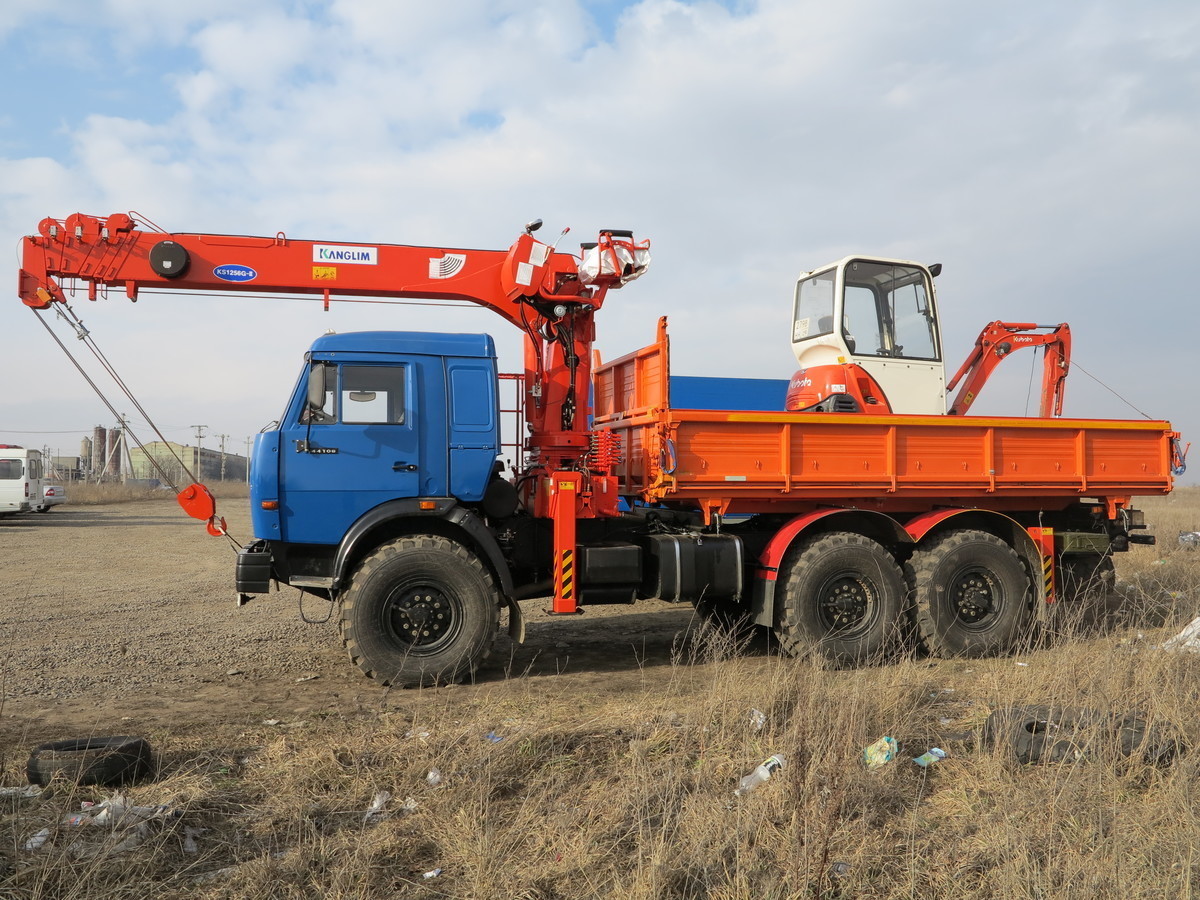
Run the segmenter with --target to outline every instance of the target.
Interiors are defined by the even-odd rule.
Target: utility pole
[[[195,458],[194,475],[197,481],[202,482],[204,481],[202,466],[202,439],[204,436],[204,430],[209,426],[203,425],[195,425],[191,426],[194,430],[197,443]]]
[[[220,444],[221,459],[220,470],[220,481],[225,482],[226,466],[226,457],[225,444],[229,435],[225,434],[219,434]]]
[[[123,414],[118,418],[119,438],[123,452],[120,458],[119,478],[122,483],[127,482],[129,478],[133,477],[133,464],[130,452],[130,443],[128,439],[129,427],[129,414]]]

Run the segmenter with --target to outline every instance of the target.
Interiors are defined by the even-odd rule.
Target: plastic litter
[[[115,845],[90,846],[81,840],[74,841],[67,849],[69,853],[78,858],[88,858],[102,853],[111,854],[125,852],[138,846],[149,836],[151,823],[160,823],[178,820],[182,815],[181,811],[165,805],[151,807],[131,805],[124,795],[116,794],[98,803],[87,801],[81,803],[79,812],[70,813],[60,818],[60,825],[72,828],[101,827],[113,832],[124,831],[124,837]],[[36,850],[45,845],[51,836],[51,830],[46,827],[25,842],[23,850]]]
[[[32,836],[22,845],[22,849],[26,851],[34,851],[41,848],[49,839],[51,832],[50,828],[44,828]]]
[[[69,826],[104,826],[115,828],[124,824],[132,824],[153,820],[174,820],[182,817],[182,812],[165,805],[151,807],[131,805],[123,794],[116,794],[98,803],[82,802],[80,812],[68,814],[62,818],[61,824]]]
[[[1190,532],[1182,531],[1178,535],[1178,543],[1180,547],[1191,550],[1200,549],[1200,531],[1194,531]]]
[[[426,777],[427,784],[431,787],[436,787],[443,783],[443,778],[439,769],[435,767],[430,769]]]
[[[848,877],[852,868],[849,863],[842,861],[838,861],[831,864],[829,871],[829,876],[831,880],[838,880]]]
[[[504,739],[502,735],[498,735],[494,730],[488,732],[485,736],[486,740],[493,743],[498,743]]]
[[[434,878],[438,877],[443,871],[443,869],[439,867],[426,872],[423,874],[423,878],[428,880]]]
[[[872,770],[877,769],[894,759],[898,751],[898,742],[890,736],[884,736],[864,749],[863,754],[864,761],[868,769]]]
[[[1180,651],[1196,653],[1200,652],[1200,617],[1196,617],[1177,634],[1160,645],[1160,649],[1167,651]]]
[[[771,756],[749,773],[740,779],[738,788],[734,792],[735,796],[743,796],[749,793],[771,778],[771,776],[785,765],[786,761],[782,755],[776,754]]]
[[[762,730],[766,723],[766,714],[759,709],[753,708],[749,712],[751,728],[756,731]]]
[[[363,824],[370,824],[385,818],[383,811],[384,807],[392,796],[389,791],[379,791],[374,796],[370,806],[364,815],[363,820]]]
[[[19,799],[31,799],[41,796],[43,790],[40,786],[34,785],[24,785],[26,786],[0,788],[0,797],[14,798]]]
[[[80,840],[73,841],[67,848],[68,853],[76,858],[92,858],[102,855],[110,855],[124,853],[135,849],[145,841],[150,833],[149,822],[142,821],[124,832],[124,836],[117,844],[110,846],[103,844],[90,844]]]
[[[183,845],[184,852],[190,854],[197,854],[199,851],[198,843],[195,839],[205,833],[207,829],[189,827],[185,827],[184,830],[185,835]]]
[[[192,883],[201,884],[209,883],[221,880],[230,876],[239,869],[239,865],[232,865],[223,868],[199,874],[192,879]]]
[[[917,757],[913,758],[913,762],[922,767],[927,767],[934,763],[946,758],[946,752],[940,748],[934,747]]]

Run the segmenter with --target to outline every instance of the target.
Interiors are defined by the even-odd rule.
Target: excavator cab
[[[926,414],[945,414],[945,377],[933,280],[941,267],[894,259],[849,257],[804,275],[798,281],[793,308],[792,345],[800,368],[789,384],[786,409],[820,412]]]

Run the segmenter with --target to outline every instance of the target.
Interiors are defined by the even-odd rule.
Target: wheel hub
[[[439,591],[429,589],[407,591],[396,598],[391,607],[390,621],[393,632],[406,642],[418,646],[435,643],[446,635],[452,623],[451,609],[448,600]]]
[[[979,572],[967,573],[957,582],[953,599],[959,617],[972,622],[978,621],[994,612],[995,604],[994,586],[989,578]]]
[[[841,578],[833,581],[822,594],[821,607],[826,621],[834,628],[844,628],[860,621],[866,616],[871,597],[870,593],[864,584],[853,578]]]

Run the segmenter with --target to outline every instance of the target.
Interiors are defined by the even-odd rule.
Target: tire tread
[[[932,604],[927,601],[927,596],[920,588],[933,582],[942,558],[963,545],[980,542],[1003,550],[1020,569],[1025,568],[1016,552],[1005,542],[991,533],[972,529],[963,529],[950,532],[942,536],[929,547],[914,553],[904,570],[912,599],[910,603],[910,616],[918,643],[930,656],[945,657],[976,654],[963,652],[950,647],[945,636],[938,627]],[[1029,598],[1028,592],[1023,602],[1028,606]]]
[[[341,597],[341,615],[340,632],[342,644],[353,664],[368,677],[387,685],[393,683],[394,678],[373,668],[366,656],[349,623],[355,608],[357,593],[356,586],[365,583],[371,574],[384,565],[397,550],[449,552],[465,566],[474,570],[481,576],[489,591],[494,593],[495,583],[490,571],[462,544],[440,535],[420,534],[398,538],[381,545],[359,563]],[[498,624],[499,609],[498,604],[493,611],[494,621],[490,639],[486,641],[477,658],[467,666],[460,666],[451,671],[423,671],[413,685],[429,685],[457,682],[472,674],[484,663],[491,653]]]

